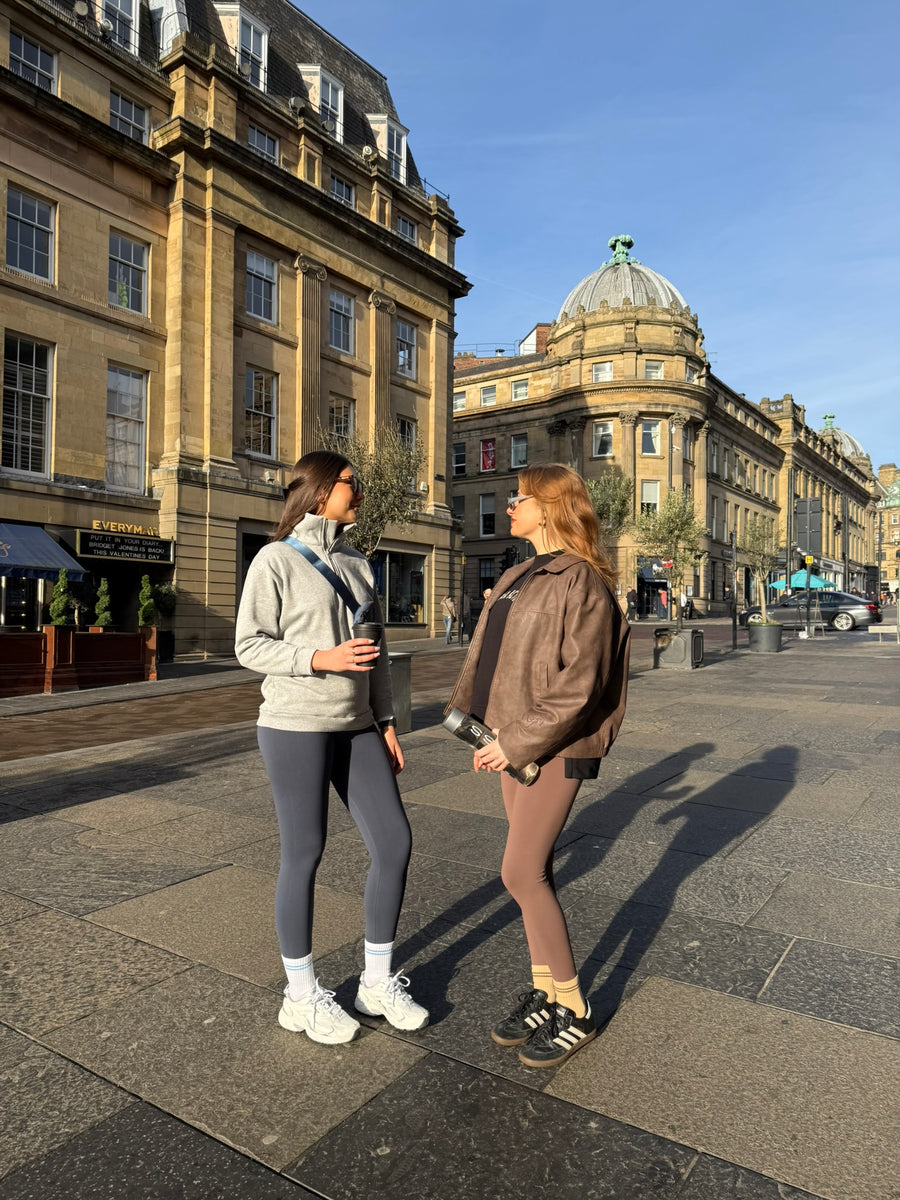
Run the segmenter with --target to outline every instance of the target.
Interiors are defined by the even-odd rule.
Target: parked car
[[[812,620],[820,620],[836,630],[845,631],[882,622],[882,610],[879,603],[862,596],[825,589],[809,592],[812,600]],[[785,626],[806,628],[808,600],[805,590],[766,605],[768,618]],[[760,606],[751,606],[739,614],[740,625],[763,623]]]

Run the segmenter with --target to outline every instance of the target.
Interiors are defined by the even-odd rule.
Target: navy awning
[[[73,558],[39,526],[0,523],[0,576],[50,580],[56,582],[60,569],[66,569],[70,580],[78,582],[84,578],[85,572],[78,562]]]

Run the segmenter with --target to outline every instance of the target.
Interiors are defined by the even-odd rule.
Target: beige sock
[[[546,994],[550,1003],[555,1002],[556,998],[556,994],[555,987],[549,967],[541,965],[534,965],[534,963],[531,968],[534,989],[543,990]]]
[[[584,1017],[587,1012],[587,1005],[582,994],[577,976],[571,980],[564,982],[554,981],[556,1002],[574,1011],[576,1017]]]

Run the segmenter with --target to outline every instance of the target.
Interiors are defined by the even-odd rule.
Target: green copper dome
[[[610,239],[608,245],[614,251],[611,259],[581,281],[568,295],[561,306],[557,321],[562,320],[564,313],[571,319],[582,306],[587,313],[598,310],[604,302],[611,307],[620,307],[626,297],[634,305],[656,305],[668,308],[673,302],[680,308],[687,308],[687,304],[680,293],[668,280],[630,256],[629,251],[634,243],[630,235],[619,235]]]

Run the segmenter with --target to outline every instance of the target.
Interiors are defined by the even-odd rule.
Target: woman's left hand
[[[404,769],[405,762],[402,750],[398,740],[395,728],[392,726],[387,726],[381,731],[388,755],[394,774],[397,775]]]
[[[474,752],[473,765],[476,771],[480,770],[501,771],[511,764],[504,753],[498,739]],[[496,735],[500,732],[496,729],[492,731]]]

